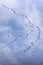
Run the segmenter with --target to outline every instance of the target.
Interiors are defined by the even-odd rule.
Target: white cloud
[[[9,7],[16,7],[18,2],[17,0],[3,0],[0,2],[8,6]]]
[[[31,36],[29,36],[29,37],[24,39],[24,37],[22,37],[23,38],[23,40],[20,39],[20,40],[18,40],[16,41],[16,44],[12,44],[12,48],[9,47],[8,45],[7,47],[4,48],[4,49],[2,47],[3,47],[3,44],[6,45],[7,42],[9,42],[11,40],[12,41],[12,39],[14,39],[14,37],[12,36],[12,31],[15,34],[11,29],[9,26],[4,26],[4,24],[1,25],[0,27],[0,32],[3,32],[5,35],[4,34],[2,39],[6,40],[7,42],[6,43],[1,43],[1,45],[0,45],[0,50],[6,56],[10,57],[14,59],[13,56],[15,57],[17,52],[18,53],[19,51],[23,51],[25,49],[25,45],[24,44],[27,42],[26,46],[28,46],[30,41],[31,42],[31,40],[34,38],[34,36],[35,36],[35,39],[37,35],[36,34],[37,34],[37,30],[34,28],[35,30],[34,34],[31,35]],[[28,18],[33,24],[38,25],[42,31],[42,28],[41,25],[40,26],[41,18],[40,18],[40,12],[37,10],[36,4],[35,4],[31,0],[29,1],[27,0],[20,1],[20,0],[3,0],[3,3],[8,6],[9,8],[13,8],[13,9],[15,8],[16,9],[17,9],[16,12],[20,13],[20,14],[22,13],[28,16]],[[2,13],[0,18],[0,24],[1,24],[1,22],[3,23],[4,20],[4,23],[7,23],[8,24],[10,18],[15,18],[15,16],[14,15],[12,15],[11,11],[9,10],[10,11],[10,15],[9,12],[7,12],[7,10],[6,11],[4,7],[2,7],[3,8],[2,10],[4,10],[1,12]],[[28,28],[29,26],[26,27],[24,26],[25,23],[29,22],[26,19],[22,17],[21,14],[20,17],[18,15],[16,19],[17,19],[17,22],[20,23],[21,25],[23,25],[23,28],[26,29],[24,30],[24,33],[26,33],[25,30],[27,30],[27,27],[29,31],[31,28]],[[8,33],[6,33],[9,30],[11,31],[11,33],[9,33],[11,39],[10,40],[7,38]],[[37,49],[34,49],[34,47],[32,47],[30,53],[31,53],[30,56],[32,55],[32,53],[34,54],[32,49],[36,50],[37,51]],[[24,54],[24,57],[26,58],[28,54],[28,51],[27,51],[27,54],[26,57],[25,57],[25,54]],[[19,46],[21,44],[22,46],[21,47]],[[43,32],[42,32],[42,36],[43,36]],[[39,46],[39,44],[36,45]],[[37,48],[35,44],[35,47]],[[18,59],[16,58],[17,61]],[[38,53],[36,55],[38,55]],[[21,56],[23,58],[23,56]],[[36,42],[39,43],[39,42]],[[21,3],[21,2],[23,2]],[[4,15],[3,14],[4,13]],[[5,13],[7,13],[5,14]],[[17,30],[17,31],[19,31]],[[14,43],[12,42],[12,43]],[[40,42],[40,43],[42,43]],[[19,44],[17,45],[17,44]],[[23,53],[21,55],[23,54]],[[17,55],[17,56],[19,56]],[[3,11],[4,11],[4,12]],[[3,13],[2,12],[3,12]],[[8,14],[9,14],[9,15]],[[10,16],[11,15],[11,16]],[[13,23],[13,22],[12,22]],[[5,33],[6,33],[6,34]],[[35,34],[35,35],[34,35]],[[31,37],[32,36],[32,37]],[[29,38],[29,39],[28,38]],[[16,45],[16,46],[15,46]],[[39,50],[38,50],[39,51]],[[15,55],[15,56],[14,56]],[[11,57],[12,56],[12,57]],[[29,57],[28,57],[29,58]],[[30,57],[31,58],[31,57]],[[16,62],[16,61],[15,62]]]

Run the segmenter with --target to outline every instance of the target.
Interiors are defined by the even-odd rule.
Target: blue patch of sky
[[[14,32],[18,35],[19,35],[23,36],[24,32],[23,34],[24,29],[22,25],[15,19],[10,19],[8,23],[8,26],[10,26],[12,31],[13,32]]]

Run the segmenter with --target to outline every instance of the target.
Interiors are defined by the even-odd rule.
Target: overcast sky
[[[0,65],[43,65],[43,0],[38,1],[40,0],[0,0]]]

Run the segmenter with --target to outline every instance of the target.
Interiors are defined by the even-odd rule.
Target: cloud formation
[[[10,0],[12,1],[8,0],[4,0],[0,1],[0,65],[43,65],[42,59],[43,61],[43,54],[42,56],[43,50],[42,51],[43,47],[43,43],[42,45],[43,41],[43,38],[42,40],[43,36],[43,30],[42,32],[43,26],[43,22],[42,22],[43,20],[42,17],[43,19],[42,14],[42,10],[43,7],[41,6],[43,6],[42,2],[43,2],[42,0],[41,1],[37,0],[39,1],[35,0],[36,1],[32,0],[34,1],[30,0],[31,1],[27,0],[20,0],[22,1],[18,0]],[[39,35],[40,37],[42,39],[39,39]],[[41,7],[42,7],[41,9],[40,7]],[[40,3],[40,6],[39,5]]]

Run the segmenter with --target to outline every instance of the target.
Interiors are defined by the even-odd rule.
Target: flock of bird
[[[31,41],[31,45],[30,46],[26,47],[26,49],[23,51],[25,52],[30,49],[31,47],[34,46],[34,43],[36,43],[40,39],[40,35],[41,33],[40,33],[41,31],[40,31],[40,28],[34,24],[30,22],[30,20],[28,20],[28,17],[26,15],[20,13],[18,14],[18,13],[16,13],[16,11],[13,9],[6,6],[5,4],[2,4],[2,6],[8,10],[12,11],[14,13],[14,15],[19,16],[26,18],[27,21],[26,24],[24,23],[26,27],[28,25],[29,26],[28,24],[30,24],[31,27],[32,27],[32,30],[33,28],[36,28],[36,30],[39,30],[37,32],[38,33],[37,38],[35,39],[35,42],[34,41]],[[16,42],[17,41],[17,39],[21,39],[21,40],[24,40],[22,37],[19,37],[19,35],[12,35],[15,38],[8,43],[3,48],[7,47],[9,44],[13,44],[13,42]],[[29,31],[29,29],[28,30],[26,30],[26,33],[24,34],[25,40],[28,37],[28,35],[32,34],[32,32],[34,32],[34,30],[33,31],[31,30]],[[8,33],[10,33],[9,30]],[[8,36],[8,38],[11,36]],[[13,33],[11,32],[11,34]],[[27,46],[24,44],[25,46]],[[29,32],[28,31],[29,31]]]

